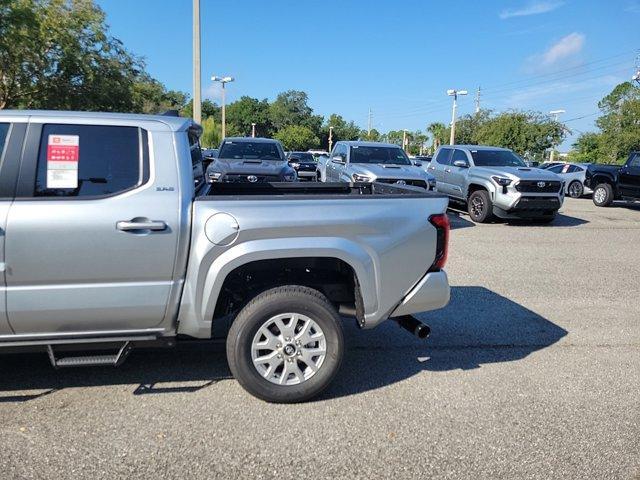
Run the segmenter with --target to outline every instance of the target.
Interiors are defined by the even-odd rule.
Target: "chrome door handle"
[[[451,169],[445,169],[446,174],[447,173],[450,173],[451,171]]]
[[[433,171],[435,170],[435,167],[428,167],[428,170]]]
[[[134,220],[130,221],[119,221],[115,224],[117,229],[123,231],[137,231],[141,230],[162,231],[167,229],[167,224],[163,221],[137,221]]]

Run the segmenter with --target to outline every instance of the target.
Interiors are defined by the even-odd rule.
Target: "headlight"
[[[292,182],[296,180],[296,176],[295,172],[290,172],[292,173],[286,173],[284,176],[284,180],[287,182]]]
[[[372,180],[373,179],[369,176],[355,173],[351,175],[354,182],[371,182]]]
[[[222,173],[216,172],[209,172],[208,175],[208,180],[211,182],[215,182],[219,180],[222,176]]]
[[[289,163],[289,164],[292,168],[297,169],[299,168],[300,164],[296,162],[291,162],[293,163]]]
[[[508,178],[496,176],[492,176],[491,178],[499,185],[503,187],[509,186],[509,185],[514,181]]]

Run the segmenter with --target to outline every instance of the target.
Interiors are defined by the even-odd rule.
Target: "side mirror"
[[[469,163],[463,160],[457,160],[453,162],[453,164],[455,167],[464,168],[469,168]]]
[[[346,163],[342,156],[338,155],[337,155],[333,157],[332,158],[332,162],[344,165]]]
[[[417,161],[415,161],[414,160],[413,165],[417,167],[422,167],[422,163]]]

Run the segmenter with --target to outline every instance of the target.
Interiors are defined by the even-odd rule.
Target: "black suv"
[[[585,185],[593,190],[593,201],[596,206],[607,207],[615,200],[640,200],[640,150],[631,152],[627,161],[623,166],[613,165],[590,165],[586,171]]]

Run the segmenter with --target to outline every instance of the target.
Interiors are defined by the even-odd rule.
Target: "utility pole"
[[[557,122],[559,121],[559,115],[565,113],[565,110],[561,109],[557,110],[553,110],[549,112],[550,114],[554,116],[554,121]],[[555,152],[555,148],[552,144],[550,156],[550,162],[554,162]]]
[[[465,90],[461,90],[449,89],[446,94],[453,97],[452,117],[451,126],[450,141],[450,145],[455,145],[455,125],[456,121],[457,99],[457,95],[467,95],[468,92]]]
[[[481,88],[479,85],[476,92],[475,103],[475,112],[476,114],[480,112],[480,104],[481,92]]]
[[[329,128],[329,136],[328,140],[329,148],[329,153],[333,152],[332,151],[333,140],[333,136],[332,131],[333,133],[333,128],[331,125]]]
[[[403,129],[403,136],[402,147],[405,152],[406,152],[407,148],[407,130],[405,129]]]
[[[252,123],[251,126],[252,124],[252,138],[255,138],[255,131],[256,123]]]
[[[367,134],[369,139],[370,139],[372,126],[372,113],[371,108],[369,108],[368,117],[368,125]]]
[[[196,123],[201,123],[202,119],[201,108],[201,58],[200,9],[200,0],[193,0],[193,109],[193,118]]]
[[[222,135],[222,139],[224,139],[226,135],[226,90],[225,86],[226,84],[234,81],[234,77],[228,76],[222,77],[214,76],[210,79],[215,82],[220,82],[222,87],[221,98],[221,104]]]

